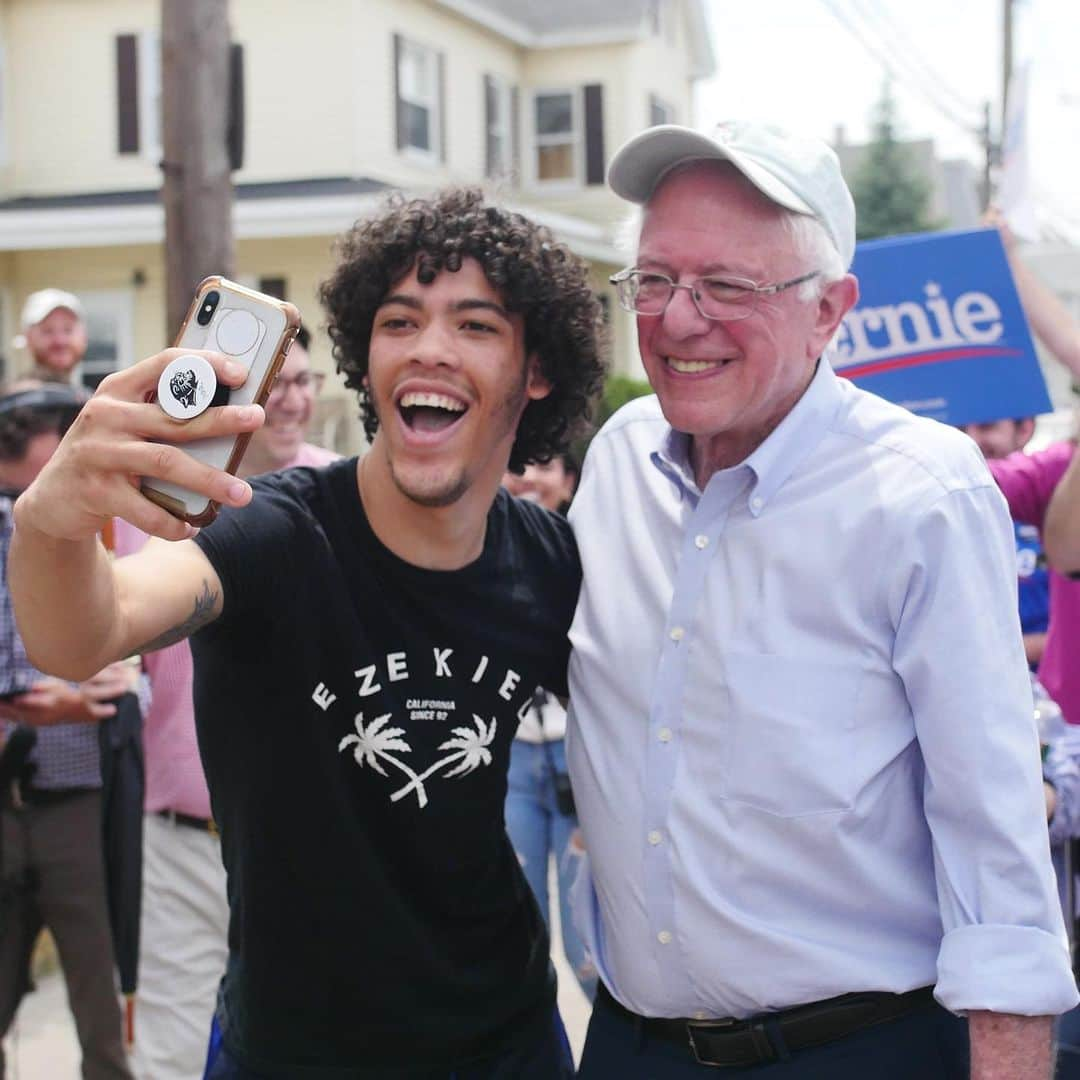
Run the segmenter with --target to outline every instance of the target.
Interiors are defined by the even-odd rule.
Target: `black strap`
[[[14,392],[0,397],[0,416],[19,409],[61,409],[66,408],[76,411],[86,402],[86,395],[70,386],[62,384],[47,384],[42,386]]]

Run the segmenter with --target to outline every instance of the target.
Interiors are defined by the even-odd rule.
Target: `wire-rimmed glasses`
[[[761,296],[776,294],[818,276],[822,271],[815,270],[783,282],[765,285],[737,277],[706,276],[687,284],[676,283],[666,274],[634,268],[627,268],[611,276],[609,280],[616,288],[620,304],[625,310],[643,315],[660,316],[666,309],[677,289],[688,289],[701,316],[715,321],[735,321],[749,317],[754,311]]]
[[[294,386],[303,394],[318,396],[325,380],[325,373],[320,371],[304,370],[291,377],[287,377],[279,374],[274,382],[269,397],[276,402],[285,397],[290,387]]]

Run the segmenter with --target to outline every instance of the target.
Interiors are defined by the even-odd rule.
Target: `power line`
[[[896,20],[887,4],[871,5],[868,0],[853,0],[866,22],[875,29],[886,46],[894,49],[896,57],[901,59],[917,75],[927,77],[935,83],[939,92],[951,100],[952,105],[965,113],[976,114],[981,113],[982,105],[978,102],[973,102],[955,91],[925,57],[914,43],[903,26]]]
[[[905,69],[876,42],[868,37],[864,28],[855,24],[836,0],[821,0],[834,16],[856,39],[863,47],[886,71],[910,90],[917,92],[943,116],[968,133],[981,137],[983,133],[981,125],[959,115],[953,108],[934,95],[924,83],[909,69]]]

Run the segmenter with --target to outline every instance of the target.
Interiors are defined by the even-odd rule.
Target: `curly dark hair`
[[[553,237],[549,230],[516,213],[486,203],[482,191],[474,188],[453,188],[427,198],[407,199],[401,194],[390,195],[380,215],[357,222],[339,243],[340,262],[332,277],[321,285],[320,298],[328,313],[328,330],[338,371],[346,374],[346,385],[358,392],[364,431],[371,440],[379,425],[364,380],[368,370],[370,340],[375,313],[392,286],[418,265],[418,281],[429,285],[440,271],[458,271],[466,257],[475,259],[509,311],[523,314],[526,355],[536,353],[542,374],[553,387],[547,398],[529,401],[519,424],[508,466],[518,471],[531,461],[546,461],[567,449],[572,439],[586,427],[604,376],[604,331],[600,304],[589,285],[586,263]]]

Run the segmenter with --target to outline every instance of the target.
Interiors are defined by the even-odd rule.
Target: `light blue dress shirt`
[[[666,425],[655,398],[640,399],[619,412],[592,443],[571,515],[583,562],[584,584],[572,631],[568,760],[589,857],[577,886],[577,920],[607,986],[626,1007],[645,1016],[741,1017],[856,991],[902,991],[933,984],[940,1002],[955,1012],[979,1009],[1034,1015],[1063,1012],[1078,1001],[1050,861],[1037,736],[1018,620],[1013,534],[1003,500],[971,441],[951,428],[919,418],[839,379],[823,362],[803,398],[759,448],[737,467],[717,472],[700,491],[689,467],[687,439]]]

